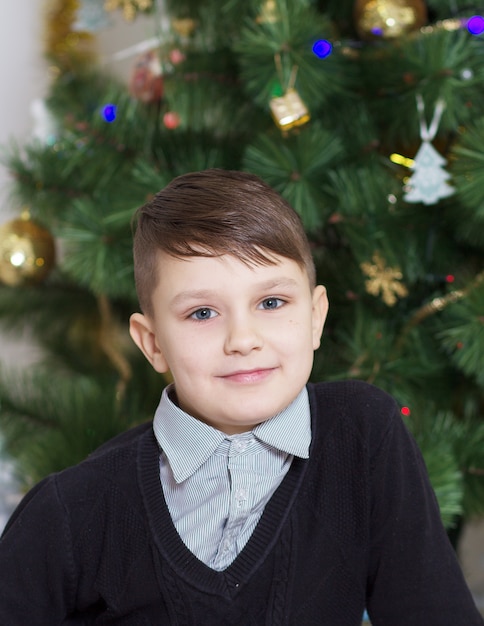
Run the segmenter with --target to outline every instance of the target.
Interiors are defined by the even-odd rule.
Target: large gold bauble
[[[21,217],[8,222],[0,226],[0,281],[9,286],[18,286],[39,283],[46,277],[55,264],[55,244],[52,235],[45,229],[29,219]]]
[[[356,0],[354,8],[354,16],[356,29],[360,38],[367,40],[390,39],[399,37],[417,30],[427,22],[427,10],[423,0]]]

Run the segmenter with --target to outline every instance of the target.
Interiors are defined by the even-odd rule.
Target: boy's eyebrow
[[[294,287],[298,286],[298,281],[292,278],[286,277],[281,277],[279,278],[271,279],[257,284],[256,287],[263,291],[269,291],[273,289],[290,287]]]
[[[194,300],[210,300],[218,294],[215,290],[207,289],[195,289],[180,292],[170,301],[170,306],[175,307],[182,305],[185,301]],[[298,281],[288,277],[282,277],[284,278],[271,279],[254,285],[254,288],[260,291],[270,291],[274,289],[287,288],[293,288],[298,286]]]
[[[180,305],[184,303],[185,301],[197,299],[204,300],[208,300],[214,296],[215,292],[211,290],[202,289],[198,290],[191,290],[183,291],[174,296],[170,303],[170,306],[175,307]]]

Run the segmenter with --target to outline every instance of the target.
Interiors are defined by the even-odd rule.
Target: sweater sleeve
[[[368,612],[373,626],[430,626],[482,626],[484,621],[479,614],[466,584],[455,554],[441,521],[437,500],[430,484],[423,459],[412,436],[407,430],[395,408],[390,427],[372,459],[371,547],[367,595]]]
[[[71,541],[68,520],[57,491],[55,477],[50,477],[40,483],[28,493],[19,505],[9,521],[0,540],[0,568],[1,574],[0,597],[0,624],[11,626],[52,626],[63,624],[74,602],[75,590]]]

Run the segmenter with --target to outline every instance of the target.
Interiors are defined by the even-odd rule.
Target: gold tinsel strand
[[[113,315],[111,304],[107,296],[100,294],[97,299],[101,322],[99,338],[101,348],[119,375],[119,380],[117,386],[117,399],[120,403],[123,398],[128,384],[132,376],[132,372],[131,365],[121,349],[118,338],[116,334],[116,325],[114,324]]]
[[[68,67],[72,64],[87,63],[92,61],[94,56],[93,46],[94,38],[90,33],[83,31],[73,31],[73,27],[79,7],[79,0],[49,0],[46,10],[45,29],[45,55],[61,67],[51,68],[54,74],[63,68]]]
[[[152,8],[153,4],[153,0],[105,0],[104,7],[106,11],[111,12],[115,11],[119,9],[122,11],[124,19],[127,21],[133,21],[135,18],[138,12],[145,12]]]
[[[458,18],[448,18],[450,19],[440,20],[432,24],[425,25],[416,30],[405,35],[409,39],[428,35],[430,36],[442,31],[452,32],[463,29],[463,20]],[[354,59],[358,59],[361,55],[360,48],[346,42],[336,40],[332,42],[335,49],[339,49],[342,55]]]
[[[398,351],[403,344],[409,332],[427,318],[440,312],[450,305],[459,301],[466,296],[475,288],[483,282],[484,278],[484,271],[477,275],[466,289],[452,291],[445,295],[436,297],[416,311],[404,327],[396,344]]]
[[[462,290],[455,290],[443,296],[436,297],[422,307],[413,315],[408,324],[408,328],[416,326],[428,317],[437,313],[445,309],[449,305],[457,302],[466,296],[484,280],[484,271],[475,277],[475,278],[467,288]]]

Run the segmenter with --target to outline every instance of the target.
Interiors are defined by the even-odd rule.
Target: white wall
[[[41,3],[37,0],[17,0],[2,3],[2,16],[0,26],[0,153],[12,137],[27,138],[31,130],[30,104],[34,98],[44,95],[47,84],[47,69],[41,55],[42,41]],[[8,516],[18,500],[14,483],[11,479],[11,468],[8,462],[0,457],[0,533],[7,520]],[[27,340],[22,343],[14,342],[9,336],[0,336],[0,360],[6,362],[27,362],[31,354],[31,348]],[[18,214],[18,207],[11,205],[8,196],[9,173],[4,166],[0,164],[0,224]]]
[[[34,98],[44,96],[48,82],[48,71],[42,55],[43,9],[41,0],[16,0],[2,3],[2,17],[0,24],[0,152],[13,136],[19,139],[29,136],[32,126],[29,109]],[[7,170],[0,164],[0,223],[18,213],[18,207],[12,206],[8,199],[8,188],[9,176]]]
[[[3,2],[0,28],[0,153],[4,152],[13,138],[21,142],[29,137],[32,129],[32,120],[30,112],[31,103],[36,98],[44,96],[48,85],[48,68],[42,55],[43,23],[43,6],[41,0],[17,0],[13,2]],[[29,361],[32,356],[32,349],[28,341],[19,343],[7,336],[0,334],[0,360],[8,363]],[[12,203],[9,197],[9,187],[11,178],[7,169],[0,163],[0,224],[18,215],[20,207]]]

